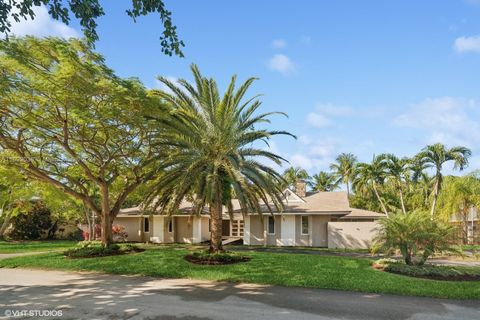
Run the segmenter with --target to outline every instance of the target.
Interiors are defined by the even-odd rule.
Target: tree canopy
[[[48,12],[53,19],[69,24],[72,15],[78,19],[88,42],[93,43],[99,39],[97,32],[97,19],[105,14],[103,7],[98,0],[80,0],[68,1],[68,5],[60,0],[5,0],[0,3],[0,32],[8,36],[12,23],[10,17],[18,23],[23,19],[35,19],[35,14],[34,7],[44,5],[48,7]],[[178,37],[176,26],[172,22],[171,12],[166,8],[163,0],[132,0],[132,7],[126,10],[126,14],[132,18],[134,23],[138,17],[147,15],[151,13],[158,13],[163,26],[163,31],[160,39],[161,51],[170,56],[174,54],[183,58],[182,48],[185,44]]]

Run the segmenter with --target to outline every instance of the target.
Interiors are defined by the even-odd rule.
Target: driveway
[[[6,318],[4,314],[14,314],[23,310],[38,310],[38,312],[62,313],[61,319],[188,319],[192,320],[213,319],[417,319],[478,319],[480,312],[480,301],[461,301],[345,292],[337,291],[243,284],[221,283],[183,279],[158,279],[134,276],[121,276],[100,274],[18,269],[0,269],[0,314],[3,319],[19,319],[15,317]]]

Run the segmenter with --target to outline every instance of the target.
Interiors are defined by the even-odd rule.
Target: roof
[[[343,217],[341,218],[343,219],[356,218],[378,218],[385,217],[386,215],[382,213],[375,212],[367,210],[354,208],[350,208],[351,212]]]
[[[300,212],[311,213],[348,214],[351,210],[349,204],[348,197],[346,192],[323,192],[307,193],[305,197],[301,198],[292,191],[287,188],[284,192],[284,213],[290,213]],[[241,208],[237,200],[233,202],[234,208],[234,212],[240,212]],[[269,212],[268,207],[263,204],[260,206],[263,212]],[[273,203],[269,203],[270,207],[276,212]]]
[[[287,189],[283,193],[284,199],[284,208],[283,213],[287,213],[298,214],[305,213],[323,215],[339,215],[346,219],[351,218],[379,218],[385,216],[384,214],[361,209],[350,208],[348,197],[346,192],[341,191],[331,192],[308,192],[305,197],[300,197],[291,190]],[[143,209],[140,205],[133,208],[121,209],[119,214],[123,216],[135,215],[139,215],[143,213]],[[191,214],[193,211],[193,204],[184,199],[180,205],[180,214]],[[239,201],[235,198],[232,202],[235,216],[239,218],[241,211]],[[268,213],[269,211],[267,206],[263,204],[260,207],[264,213]],[[206,206],[201,214],[209,214],[209,210]],[[228,217],[227,210],[228,209],[224,208],[224,218]],[[276,211],[273,203],[269,203],[272,210]]]

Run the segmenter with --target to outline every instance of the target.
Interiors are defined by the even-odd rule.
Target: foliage
[[[7,230],[7,237],[14,240],[36,240],[47,237],[48,230],[53,226],[51,216],[51,212],[42,201],[23,201],[16,204],[18,212],[11,220],[11,228]]]
[[[305,181],[310,179],[310,178],[306,170],[300,167],[290,167],[283,172],[282,176],[285,181],[284,186],[283,184],[282,188],[286,188],[287,187],[294,191],[296,187],[296,183],[299,181]]]
[[[126,241],[128,237],[128,233],[125,231],[125,227],[123,225],[117,224],[115,225],[113,225],[112,228],[113,240],[116,242],[124,242]]]
[[[453,252],[458,253],[458,249],[451,245],[451,238],[454,231],[452,227],[437,220],[432,220],[426,212],[418,211],[407,214],[396,214],[392,215],[388,218],[383,218],[378,221],[380,226],[372,247],[372,252],[376,253],[380,252],[384,252],[389,255],[394,253],[399,250],[406,264],[411,265],[423,265],[430,256],[437,252]]]
[[[335,160],[335,163],[330,164],[330,169],[337,178],[339,183],[344,183],[347,188],[347,195],[350,196],[350,183],[354,178],[356,166],[358,161],[356,156],[350,153],[340,153]]]
[[[105,248],[100,241],[82,241],[75,247],[67,250],[62,253],[69,258],[82,258],[99,257],[124,254],[143,251],[143,250],[133,245],[128,244],[122,245],[112,244]]]
[[[12,253],[33,252],[44,251],[63,250],[75,246],[77,242],[73,241],[59,240],[53,240],[47,241],[43,240],[41,241],[0,241],[0,253],[4,254],[7,253]]]
[[[69,24],[71,15],[78,19],[87,40],[92,43],[99,39],[97,32],[97,19],[105,14],[104,10],[98,0],[79,0],[68,2],[69,6],[65,6],[61,1],[55,0],[36,0],[34,1],[14,0],[0,2],[0,32],[7,35],[12,25],[10,17],[18,23],[22,20],[35,19],[34,7],[44,5],[48,7],[48,12],[53,19]],[[166,9],[163,0],[132,0],[132,8],[125,11],[136,23],[136,18],[153,13],[158,13],[164,29],[160,39],[162,50],[165,54],[172,56],[172,54],[183,57],[181,49],[184,45],[183,41],[179,40],[177,33],[176,26],[172,24],[171,12]]]
[[[468,166],[468,159],[471,155],[471,150],[465,147],[460,146],[449,148],[440,143],[426,146],[416,157],[418,162],[425,164],[427,168],[430,167],[435,169],[435,181],[433,198],[431,208],[431,215],[434,216],[438,196],[441,190],[443,177],[441,172],[444,163],[451,161],[454,161],[454,169],[462,170]]]
[[[321,171],[317,174],[313,175],[309,183],[311,187],[314,191],[332,191],[338,188],[339,183],[340,183],[333,174],[323,171]]]
[[[258,160],[264,158],[281,165],[283,158],[271,152],[255,147],[258,143],[267,142],[272,136],[290,134],[284,131],[274,131],[261,128],[262,124],[271,122],[268,117],[276,113],[256,114],[262,103],[254,97],[244,101],[244,96],[255,78],[250,78],[236,89],[236,77],[233,76],[223,96],[221,97],[215,80],[204,77],[196,66],[192,65],[195,86],[183,79],[176,84],[165,78],[159,78],[172,92],[157,92],[172,108],[171,114],[172,118],[164,119],[155,118],[159,126],[156,142],[159,149],[169,148],[169,158],[159,167],[165,171],[155,183],[156,192],[151,194],[149,199],[169,213],[175,212],[183,199],[188,195],[193,196],[197,214],[204,206],[209,206],[211,215],[211,251],[216,252],[222,250],[221,242],[222,204],[226,204],[231,214],[233,206],[231,201],[233,192],[241,207],[242,213],[253,212],[261,213],[260,203],[264,203],[271,212],[271,200],[277,210],[282,208],[282,191],[283,178],[274,170]]]
[[[55,38],[38,39],[30,37],[0,41],[0,79],[1,103],[0,144],[11,156],[7,160],[6,165],[19,170],[29,178],[52,185],[94,211],[102,219],[104,244],[111,243],[111,223],[129,194],[157,173],[155,163],[162,157],[152,149],[151,140],[152,126],[145,119],[145,115],[159,115],[165,112],[158,97],[153,96],[135,79],[120,79],[105,65],[103,57],[97,54],[83,41],[72,39],[68,41]]]
[[[251,258],[236,253],[230,252],[223,252],[211,253],[207,251],[197,251],[184,257],[189,261],[193,263],[202,264],[208,264],[212,265],[219,264],[228,264],[248,261]]]
[[[151,245],[146,251],[135,255],[122,255],[106,257],[99,259],[65,259],[62,253],[53,253],[41,255],[34,255],[0,260],[0,267],[11,268],[16,267],[86,271],[165,278],[183,278],[216,281],[228,281],[236,283],[254,283],[266,285],[278,285],[292,287],[303,287],[379,293],[459,299],[480,299],[480,282],[448,281],[432,281],[424,279],[401,276],[372,269],[372,259],[327,255],[262,252],[248,252],[250,262],[216,266],[193,265],[183,258],[193,249],[189,246],[168,245],[164,246]]]
[[[444,280],[469,280],[467,279],[476,280],[480,280],[480,270],[471,268],[462,268],[450,266],[442,266],[430,265],[426,264],[421,266],[415,265],[414,266],[401,263],[386,263],[383,270],[393,273],[405,275],[413,277],[418,277],[435,279]]]

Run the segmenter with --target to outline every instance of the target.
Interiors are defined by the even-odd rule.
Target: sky
[[[166,6],[170,10],[180,37],[185,43],[184,58],[166,56],[160,51],[159,37],[162,31],[158,16],[140,17],[135,24],[125,13],[130,1],[104,1],[106,15],[98,20],[100,40],[95,49],[105,56],[108,65],[122,77],[137,77],[149,88],[163,88],[156,78],[160,75],[173,80],[180,78],[191,79],[189,65],[197,63],[203,74],[215,78],[223,90],[235,73],[241,81],[253,76],[260,78],[250,89],[249,95],[262,94],[262,112],[279,111],[288,113],[288,118],[277,116],[272,118],[271,128],[288,131],[297,136],[297,140],[287,137],[275,137],[269,148],[288,159],[291,165],[304,167],[311,174],[327,169],[338,154],[344,152],[354,153],[360,161],[370,161],[374,155],[387,152],[402,156],[412,156],[428,144],[440,142],[450,147],[460,145],[470,147],[473,153],[468,171],[480,168],[480,0],[368,1],[262,0],[223,1],[217,0],[178,1],[166,0]],[[15,24],[11,32],[20,35],[79,37],[82,31],[75,20],[68,26],[52,20],[44,7],[38,7],[36,20]]]

